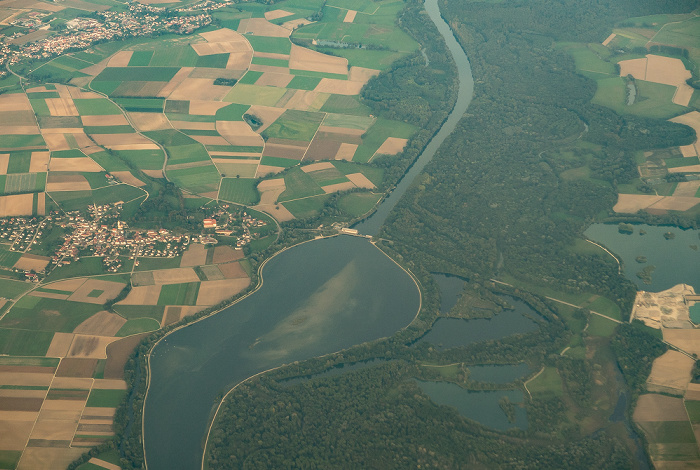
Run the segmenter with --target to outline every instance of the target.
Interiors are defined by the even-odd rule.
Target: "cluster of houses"
[[[217,209],[210,217],[203,220],[203,226],[205,230],[214,230],[215,234],[228,237],[234,236],[236,220],[227,210],[229,206],[226,203]],[[237,249],[241,249],[250,242],[253,237],[250,230],[251,228],[262,227],[267,224],[262,220],[254,218],[246,212],[242,212],[242,217],[240,226],[242,230],[241,235],[237,237],[236,246]]]
[[[5,63],[14,64],[25,58],[38,59],[43,59],[62,54],[67,51],[84,49],[97,42],[102,42],[118,38],[148,35],[160,32],[171,32],[181,34],[188,34],[201,27],[208,25],[212,21],[212,17],[207,14],[188,16],[163,16],[164,8],[145,5],[135,2],[130,2],[128,11],[120,12],[109,10],[95,13],[99,19],[79,17],[66,22],[67,30],[38,41],[20,46],[19,50],[12,50],[8,47],[4,47],[0,53],[0,66]]]
[[[236,4],[237,2],[230,0],[220,1],[222,2],[211,0],[206,0],[175,10],[178,12],[203,11],[210,11],[215,10]]]
[[[42,235],[42,231],[46,224],[45,220],[40,222],[36,217],[28,218],[14,217],[12,218],[0,219],[0,240],[6,240],[11,242],[10,251],[25,251],[31,245],[37,243],[37,239]]]

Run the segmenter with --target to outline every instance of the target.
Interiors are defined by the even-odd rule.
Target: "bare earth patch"
[[[107,360],[105,365],[104,376],[105,379],[123,379],[124,367],[129,356],[136,346],[148,333],[130,336],[111,343],[107,348]],[[114,415],[114,409],[110,408],[112,414],[108,416]],[[85,412],[88,413],[87,407]]]
[[[290,31],[286,29],[269,22],[264,18],[250,18],[248,19],[242,19],[239,24],[238,32],[244,34],[250,33],[257,36],[278,37],[289,37]]]
[[[133,287],[132,289],[125,299],[118,303],[121,305],[156,305],[160,294],[161,286],[159,285],[155,285],[153,286],[143,286]]]
[[[687,386],[691,379],[691,372],[695,361],[684,354],[673,350],[669,350],[654,361],[651,373],[647,380],[647,390],[652,391],[670,393],[678,393],[683,394]]]
[[[61,191],[90,190],[91,188],[90,184],[84,176],[79,174],[72,175],[68,174],[62,174],[55,172],[50,172],[47,179],[46,187],[46,191],[50,192]]]
[[[282,74],[267,72],[262,75],[255,83],[255,85],[262,86],[271,86],[283,88],[287,86],[293,78],[293,75],[289,74]]]
[[[337,152],[335,156],[335,160],[342,160],[351,161],[353,158],[358,146],[357,144],[341,143],[340,147]]]
[[[692,328],[692,324],[689,319],[689,309],[685,299],[686,296],[694,295],[694,290],[692,286],[685,284],[679,284],[671,288],[657,293],[642,291],[638,291],[635,299],[635,303],[631,314],[631,318],[643,321],[646,325],[657,329],[662,327],[669,328]]]
[[[60,468],[66,468],[71,462],[79,457],[85,450],[80,448],[62,448],[40,447],[33,447],[25,449],[17,468],[17,470],[55,469]]]
[[[160,89],[157,96],[167,98],[191,73],[194,69],[194,67],[182,67],[165,86]]]
[[[122,290],[125,286],[125,284],[116,282],[93,279],[88,279],[70,296],[68,300],[72,301],[96,304],[102,304],[111,299],[115,298]]]
[[[74,334],[70,333],[55,333],[46,355],[48,357],[65,357],[67,354],[74,337]]]
[[[214,305],[237,294],[250,285],[250,279],[246,277],[247,278],[228,279],[212,281],[202,281],[197,298],[197,305]]]
[[[124,183],[137,187],[141,187],[147,185],[143,181],[134,176],[130,171],[116,171],[111,173],[114,176]]]
[[[9,154],[0,154],[0,175],[6,175],[9,162]]]
[[[81,120],[84,126],[113,126],[128,125],[128,122],[125,117],[121,114],[116,114],[114,115],[108,115],[100,116],[102,115],[88,116],[81,116]]]
[[[5,94],[0,96],[0,112],[17,111],[32,111],[32,107],[26,94],[22,93],[18,93],[16,94]]]
[[[614,211],[618,213],[635,213],[648,207],[663,199],[663,196],[642,195],[630,194],[619,194],[617,202],[613,208]]]
[[[306,172],[304,173],[309,173],[315,171],[335,168],[332,163],[328,162],[317,162],[319,163],[315,163],[301,167],[302,171]]]
[[[169,98],[175,100],[186,100],[190,99],[207,101],[216,100],[220,100],[230,91],[231,87],[227,86],[213,85],[214,79],[196,78],[186,78],[172,93]]]
[[[187,282],[198,282],[199,278],[193,269],[189,267],[183,267],[181,268],[177,268],[153,271],[154,280],[157,285],[182,283]]]
[[[353,10],[348,10],[343,20],[344,23],[350,23],[354,22],[355,16],[356,18],[357,11]]]
[[[223,275],[225,279],[247,278],[248,276],[244,269],[242,268],[240,264],[236,262],[231,262],[233,263],[228,263],[219,265],[219,270]]]
[[[263,125],[254,132],[258,132],[256,133],[261,133],[282,115],[286,111],[282,108],[273,107],[267,106],[257,105],[253,105],[249,108],[248,113],[255,116],[262,121]]]
[[[88,335],[76,335],[69,351],[68,357],[75,358],[84,358],[103,359],[107,358],[106,348],[111,343],[117,340],[118,338],[102,336]]]
[[[229,246],[216,246],[214,249],[213,259],[213,263],[216,264],[227,263],[232,261],[236,261],[244,257],[242,250],[236,250]]]
[[[95,314],[84,321],[75,328],[74,333],[88,334],[92,335],[109,336],[114,336],[126,322],[126,319],[116,314],[105,311],[102,311]]]
[[[189,246],[187,250],[183,253],[180,265],[181,267],[185,267],[200,266],[205,264],[207,255],[207,248],[203,245],[198,243],[194,243]]]
[[[688,419],[686,411],[683,403],[683,399],[656,394],[644,394],[639,397],[634,413],[633,418],[635,422],[652,421],[682,421]]]
[[[33,194],[29,193],[30,194],[20,194],[16,195],[0,196],[0,217],[6,217],[26,215],[31,215],[33,208]]]
[[[102,167],[89,157],[84,157],[80,158],[52,158],[49,163],[49,168],[51,171],[82,172],[101,172],[105,170]]]
[[[361,82],[355,82],[347,80],[343,80],[326,78],[322,78],[321,80],[314,90],[315,92],[331,93],[350,96],[359,94],[364,84]]]
[[[360,173],[354,173],[346,175],[346,176],[353,184],[359,188],[372,189],[376,187],[364,174]]]
[[[127,67],[129,63],[133,54],[133,51],[124,50],[126,51],[120,51],[113,55],[109,61],[108,64],[109,67]]]
[[[170,129],[172,127],[165,114],[151,113],[129,112],[128,115],[133,125],[138,131],[145,132],[156,130]]]
[[[255,176],[256,178],[260,178],[268,175],[282,172],[286,168],[266,165],[259,165],[256,171]]]
[[[45,100],[48,107],[51,116],[78,116],[79,114],[77,109],[72,99],[69,97],[67,98],[46,98]]]
[[[50,154],[49,152],[32,152],[29,171],[31,173],[35,173],[44,172],[48,171],[48,166]]]
[[[318,52],[293,44],[290,53],[289,69],[293,69],[338,74],[344,75],[348,74],[348,61],[344,58],[331,56]],[[332,90],[327,92],[333,93]]]
[[[294,14],[287,11],[279,9],[276,10],[270,11],[264,13],[264,17],[268,20],[272,20],[282,18]]]
[[[248,146],[263,146],[264,142],[261,136],[251,129],[247,123],[243,121],[216,121],[216,129],[220,135],[233,145]]]
[[[664,340],[677,347],[691,354],[696,354],[700,355],[700,329],[663,329],[663,336]]]
[[[700,155],[700,112],[696,111],[692,111],[692,112],[670,119],[671,122],[674,122],[684,124],[694,129],[697,137],[695,142],[693,144],[697,155]]]
[[[408,139],[394,138],[396,137],[388,137],[385,141],[379,148],[376,152],[376,154],[392,155],[396,155],[404,149]]]
[[[38,272],[39,271],[43,271],[50,261],[49,257],[27,254],[25,252],[15,264],[14,267],[15,268],[27,271],[33,270]]]

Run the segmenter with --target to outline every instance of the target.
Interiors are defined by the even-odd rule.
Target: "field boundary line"
[[[528,388],[527,389],[527,384],[537,378],[537,377],[543,373],[546,367],[542,366],[541,370],[529,379],[522,383],[529,396],[532,401],[532,395]]]
[[[617,262],[618,266],[618,274],[622,273],[621,263],[617,257],[605,247],[597,243],[590,240],[591,239],[586,239],[586,241],[600,248],[610,255]]]

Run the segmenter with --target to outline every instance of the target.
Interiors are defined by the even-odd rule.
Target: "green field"
[[[366,192],[361,193],[353,193],[342,196],[338,203],[339,209],[352,217],[358,217],[367,213],[375,206],[381,197],[381,194],[377,194]]]
[[[107,67],[98,75],[92,81],[170,81],[179,70],[179,67]]]
[[[0,354],[6,354],[16,356],[45,356],[53,337],[53,333],[48,331],[32,331],[24,329],[18,329],[0,328]]]
[[[326,115],[323,121],[324,126],[365,130],[369,129],[374,123],[375,119],[368,116],[362,116],[330,113]]]
[[[18,252],[11,251],[0,248],[0,266],[10,268],[18,261],[22,254]],[[3,278],[0,282],[0,286],[6,282]]]
[[[151,50],[146,50],[142,51],[138,50],[133,52],[128,64],[129,67],[136,66],[148,66],[155,52]]]
[[[4,297],[8,299],[13,299],[18,297],[28,291],[32,286],[31,284],[22,281],[18,281],[4,278],[0,278],[0,297]],[[6,261],[10,262],[10,259],[6,259]]]
[[[264,57],[256,57],[254,56],[251,62],[252,64],[285,68],[289,67],[289,61],[284,59],[280,59]]]
[[[287,110],[279,118],[264,131],[262,135],[266,139],[273,138],[306,141],[311,141],[324,117],[323,114],[296,110]]]
[[[117,337],[123,337],[144,332],[154,331],[160,328],[160,322],[150,318],[139,318],[137,319],[130,319],[122,326],[116,334]]]
[[[46,180],[46,173],[19,173],[15,174],[7,174],[4,190],[6,194],[24,193],[29,192],[41,191],[45,188]]]
[[[22,453],[21,451],[0,450],[0,468],[7,469],[15,469],[18,463]]]
[[[667,444],[680,443],[696,443],[690,422],[686,420],[686,421],[643,422],[638,423],[645,433],[649,441],[653,443]]]
[[[179,186],[196,193],[204,193],[218,190],[221,177],[215,165],[210,164],[203,166],[174,170],[167,170],[167,174],[170,179]]]
[[[257,71],[247,71],[243,77],[239,81],[238,79],[237,85],[254,85],[257,80],[263,75],[263,72]]]
[[[291,50],[291,41],[287,38],[269,37],[263,36],[247,35],[246,38],[252,46],[255,52],[273,53],[284,54],[289,54]]]
[[[90,157],[108,172],[129,170],[129,168],[121,159],[104,151],[103,151],[92,154]]]
[[[358,147],[353,160],[360,162],[367,162],[372,158],[377,149],[383,144],[387,137],[406,138],[410,138],[417,129],[415,126],[405,123],[387,120],[382,118],[378,118],[372,127],[367,131],[363,137],[363,144]]]
[[[321,109],[322,112],[333,113],[348,114],[362,116],[367,116],[371,113],[369,108],[360,102],[358,98],[354,96],[338,95],[332,94],[326,101]]]
[[[563,393],[563,383],[556,368],[552,367],[545,367],[542,373],[532,380],[527,383],[527,388],[533,396],[543,397],[552,396],[561,396]]]
[[[612,335],[618,324],[612,321],[598,315],[591,314],[589,318],[589,322],[587,330],[588,334],[595,336],[607,337]]]
[[[646,117],[666,119],[683,113],[686,108],[672,102],[673,95],[675,94],[676,88],[672,86],[636,80],[637,94],[634,104],[627,106],[627,92],[624,80],[620,77],[615,77],[597,80],[598,87],[592,102],[612,109],[619,114],[632,114]]]
[[[121,158],[141,169],[150,170],[157,170],[162,168],[165,156],[160,149],[154,149],[150,150],[146,149],[147,150],[123,150],[113,151],[117,157]],[[96,157],[93,153],[92,158]]]
[[[82,257],[78,262],[74,262],[69,265],[54,269],[46,278],[46,281],[49,282],[71,277],[86,276],[105,274],[104,266],[101,259],[97,257]]]
[[[286,87],[289,89],[312,90],[318,85],[322,78],[315,77],[299,76],[295,76]]]
[[[672,158],[664,160],[667,168],[675,168],[680,167],[700,164],[700,159],[697,157],[679,157],[677,158]]]
[[[126,390],[111,390],[93,389],[91,391],[86,404],[87,407],[115,407],[119,406],[126,395]]]
[[[306,173],[299,168],[293,168],[286,173],[284,177],[286,188],[284,192],[280,196],[278,200],[283,202],[306,197],[325,194],[319,185]]]
[[[242,83],[240,80],[223,99],[223,101],[251,105],[255,104],[269,106],[274,106],[286,92],[286,88],[268,87]]]
[[[191,283],[171,284],[162,286],[158,301],[158,305],[195,305],[200,284],[197,282],[189,282]]]
[[[45,143],[41,135],[18,135],[0,134],[0,148],[8,149],[12,148],[35,147],[45,147]]]
[[[124,305],[118,304],[113,307],[117,313],[128,320],[135,319],[149,318],[161,322],[164,311],[164,306],[140,305]]]
[[[283,205],[297,218],[301,219],[317,215],[318,213],[323,207],[330,195],[326,194],[322,194],[322,195],[286,202]]]
[[[110,101],[106,99],[73,99],[75,105],[80,115],[112,115],[121,114],[122,112],[120,108]]]
[[[614,65],[606,60],[610,55],[610,50],[601,45],[595,44],[562,44],[561,47],[571,54],[575,62],[577,70],[584,72],[592,72],[598,74],[611,75],[615,76],[617,73]]]
[[[313,180],[321,186],[325,186],[338,183],[345,182],[349,181],[340,171],[335,168],[331,168],[327,169],[319,170],[307,173]]]
[[[168,47],[157,47],[150,62],[150,66],[167,66],[190,67],[194,67],[197,63],[198,56],[189,44],[180,44],[174,45],[168,44]]]
[[[257,168],[257,164],[229,163],[218,163],[217,161],[216,166],[222,177],[229,176],[227,177],[246,178],[254,178]]]
[[[255,180],[242,178],[222,178],[219,194],[219,199],[246,205],[251,205],[256,204],[259,200],[259,194],[255,187]],[[255,165],[247,165],[251,167]]]
[[[234,104],[221,108],[217,111],[215,116],[216,120],[227,121],[243,121],[243,114],[247,112],[250,107],[249,105]]]
[[[658,32],[653,41],[658,43],[672,45],[689,48],[700,48],[700,34],[697,33],[700,31],[700,17],[694,17],[684,21],[667,25]]]
[[[0,322],[3,326],[31,330],[57,331],[70,333],[83,321],[102,309],[102,305],[74,302],[58,299],[53,299],[28,296],[23,296],[11,309]]]

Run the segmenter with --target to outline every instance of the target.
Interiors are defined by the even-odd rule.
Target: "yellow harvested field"
[[[300,169],[306,173],[322,170],[335,168],[333,164],[330,162],[317,162],[319,163],[314,163],[304,166],[300,167],[302,168]]]
[[[0,420],[0,450],[21,451],[24,449],[34,424],[34,420]]]
[[[688,384],[691,379],[691,372],[695,361],[684,354],[674,350],[669,350],[653,362],[651,373],[647,380],[647,390],[654,391],[672,393],[684,393]]]
[[[207,248],[203,245],[198,243],[194,243],[189,246],[187,250],[183,253],[180,265],[182,267],[189,267],[205,265],[206,261],[207,253]]]
[[[56,469],[61,468],[65,468],[82,454],[86,450],[81,448],[62,448],[40,447],[25,448],[16,470]]]
[[[647,209],[662,210],[687,211],[700,203],[700,198],[690,197],[685,197],[669,196],[662,199],[662,200],[652,205]]]
[[[103,389],[126,390],[128,386],[124,380],[116,379],[95,379],[92,388],[95,389]]]
[[[278,195],[282,193],[286,188],[286,186],[283,178],[276,179],[266,180],[259,183],[257,188],[261,193],[261,202],[268,204],[275,203],[278,197],[271,198],[271,194],[274,192],[278,192]]]
[[[692,145],[680,146],[679,148],[681,152],[683,157],[692,157],[697,156],[697,152],[694,145],[690,144]]]
[[[632,75],[634,78],[655,83],[670,85],[678,88],[672,100],[676,104],[684,106],[688,106],[694,90],[685,82],[692,76],[691,72],[686,69],[684,63],[679,59],[648,54],[646,58],[634,59],[619,62],[620,68],[620,76]]]
[[[270,20],[271,20],[282,18],[294,14],[287,11],[279,9],[276,10],[274,10],[266,12],[264,14],[265,19]]]
[[[40,134],[39,128],[36,126],[28,126],[24,125],[16,126],[7,125],[2,128],[2,133],[8,135],[36,135]]]
[[[700,384],[696,384],[693,383],[689,384],[686,390],[685,397],[686,400],[700,400]]]
[[[366,83],[369,79],[380,74],[380,70],[373,69],[361,67],[354,66],[350,68],[348,78],[350,81]]]
[[[314,90],[315,92],[331,93],[350,96],[359,94],[364,84],[361,82],[356,82],[345,80],[322,78],[321,80]]]
[[[204,56],[229,53],[239,53],[246,52],[251,50],[249,43],[245,39],[241,38],[240,40],[234,41],[192,44],[192,48],[194,49],[198,56]]]
[[[688,419],[684,404],[682,398],[671,397],[658,394],[644,394],[639,397],[633,416],[634,422],[644,422],[651,421],[655,422],[662,421],[683,421]]]
[[[76,99],[96,99],[103,98],[103,96],[97,93],[85,90],[80,88],[74,87],[70,87],[68,90],[71,98]]]
[[[0,95],[0,112],[17,111],[33,111],[32,107],[26,94],[22,93],[18,93],[16,94],[6,94]]]
[[[9,162],[9,154],[0,154],[0,175],[6,175],[7,173],[7,169]]]
[[[51,116],[78,116],[79,114],[77,109],[72,99],[70,98],[46,98],[45,101],[48,107]]]
[[[130,171],[117,171],[110,173],[124,183],[137,187],[141,187],[147,185],[143,181],[134,176]]]
[[[55,377],[51,385],[51,389],[65,389],[86,390],[90,390],[93,385],[93,378],[63,377]]]
[[[113,417],[117,408],[105,407],[85,407],[84,409],[83,416],[99,417],[107,419]]]
[[[646,80],[647,66],[648,58],[640,58],[636,59],[633,59],[617,62],[620,67],[620,76],[623,77],[630,75],[637,79]]]
[[[700,329],[663,329],[663,339],[669,343],[690,354],[696,354],[700,355]]]
[[[82,131],[78,133],[71,133],[72,137],[76,142],[79,148],[89,147],[94,146],[94,142],[83,132]]]
[[[247,52],[235,52],[230,54],[226,67],[227,70],[243,70],[247,69],[250,65],[252,58],[252,50]]]
[[[212,158],[213,163],[218,166],[224,167],[234,165],[258,165],[259,160],[246,159],[232,159],[216,158]]]
[[[187,100],[191,99],[209,101],[216,100],[220,100],[231,90],[230,86],[213,85],[214,79],[198,78],[186,78],[174,90],[169,97],[169,99],[176,100]]]
[[[160,294],[161,286],[159,285],[152,286],[141,286],[133,287],[132,289],[125,299],[119,302],[118,304],[125,305],[156,305]]]
[[[199,278],[195,272],[191,267],[182,267],[180,268],[167,269],[152,271],[155,285],[182,283],[189,282],[198,282]]]
[[[31,173],[37,173],[44,172],[48,171],[48,165],[50,156],[50,152],[44,152],[40,151],[38,152],[32,152],[29,171]]]
[[[244,257],[242,250],[236,250],[229,246],[217,246],[214,248],[213,261],[214,264],[226,263],[238,260]]]
[[[126,322],[126,319],[116,314],[105,311],[101,311],[93,315],[81,323],[75,328],[74,333],[104,336],[114,336]]]
[[[691,165],[682,167],[678,167],[669,169],[669,173],[696,173],[700,172],[700,165],[695,164],[697,165]]]
[[[33,390],[11,389],[0,389],[0,397],[7,398],[39,398],[44,399],[46,395],[46,390]],[[0,443],[2,440],[2,434],[0,434]]]
[[[223,42],[240,40],[243,36],[241,34],[235,31],[228,28],[221,28],[221,29],[199,33],[199,35],[203,38],[208,42]]]
[[[128,122],[125,117],[121,114],[114,115],[109,115],[81,116],[81,120],[84,126],[111,126],[128,125]]]
[[[84,130],[80,127],[76,127],[74,128],[50,128],[42,129],[43,135],[60,134],[65,134],[80,133]]]
[[[695,181],[679,182],[673,194],[674,197],[694,197],[700,188],[700,180],[693,180]]]
[[[124,50],[126,51],[120,51],[113,55],[109,61],[108,64],[109,67],[127,67],[129,63],[133,54],[133,51]]]
[[[203,122],[181,121],[170,121],[173,127],[177,129],[200,130],[216,130],[216,124],[213,122]]]
[[[120,470],[121,468],[120,466],[113,464],[110,463],[100,459],[93,457],[88,462],[92,464],[97,466],[102,467],[108,470]]]
[[[43,137],[49,150],[54,151],[67,150],[71,148],[63,134],[50,134],[44,133]]]
[[[165,114],[153,113],[129,112],[128,115],[131,122],[136,129],[141,132],[145,132],[157,130],[163,130],[172,128]]]
[[[379,154],[390,155],[396,155],[404,149],[408,139],[394,138],[396,137],[389,137],[382,144],[376,152],[375,155]]]
[[[694,129],[696,133],[696,140],[694,143],[694,147],[697,155],[700,155],[700,112],[696,111],[692,111],[692,112],[670,119],[671,123],[672,122],[683,124],[688,126]]]
[[[50,257],[34,255],[25,253],[20,258],[14,265],[13,267],[17,269],[28,271],[33,270],[38,272],[44,270],[50,261]]]
[[[76,334],[67,357],[78,358],[107,359],[106,349],[109,344],[121,338],[117,338],[104,336],[86,335],[80,335]]]
[[[75,334],[69,333],[62,333],[58,332],[55,333],[48,350],[46,354],[47,357],[63,357],[67,356],[69,350]]]
[[[263,123],[261,127],[256,130],[257,133],[261,133],[282,115],[286,111],[282,108],[273,107],[257,105],[253,105],[248,109],[248,114],[254,115]]]
[[[139,149],[144,146],[149,149],[158,148],[157,145],[148,139],[136,133],[132,133],[130,134],[94,134],[91,136],[95,142],[99,145],[110,148]]]
[[[57,290],[68,291],[72,292],[78,289],[85,282],[87,278],[73,278],[59,281],[48,284],[48,288]]]
[[[272,174],[276,174],[281,172],[286,168],[266,165],[259,165],[256,171],[255,176],[256,178],[260,178]]]
[[[46,215],[46,193],[44,192],[39,192],[41,193],[37,193],[37,215]]]
[[[635,213],[648,207],[663,199],[663,196],[640,195],[626,194],[619,194],[617,202],[613,208],[614,211],[618,213]]]
[[[354,22],[355,16],[356,18],[357,11],[353,10],[348,10],[343,20],[344,23],[350,23]]]
[[[255,83],[255,85],[262,86],[273,86],[283,88],[287,86],[290,83],[294,76],[290,74],[282,74],[269,72],[265,72]]]
[[[0,371],[0,384],[7,385],[38,386],[49,386],[53,378],[53,373],[14,372],[10,372]]]
[[[211,116],[215,115],[217,111],[221,108],[229,105],[229,103],[218,101],[195,100],[191,100],[190,103],[189,113],[193,115],[207,115]]]
[[[320,93],[315,91],[297,90],[294,94],[283,106],[284,108],[305,111],[319,112],[330,96],[330,93]]]
[[[52,171],[61,171],[84,172],[103,172],[104,170],[102,167],[89,157],[84,157],[82,158],[51,158],[49,164],[49,169]]]
[[[59,174],[55,172],[50,172],[46,184],[46,191],[50,192],[61,191],[86,190],[90,190],[91,187],[87,180],[83,175],[77,174],[73,175]]]
[[[239,24],[237,31],[242,34],[252,34],[257,36],[276,37],[289,37],[291,32],[286,29],[269,22],[266,18],[250,18],[248,19],[242,19]]]
[[[250,285],[250,278],[239,278],[237,279],[227,279],[212,281],[202,281],[197,298],[197,306],[208,305],[214,305],[237,294]]]
[[[263,146],[264,142],[261,136],[251,129],[249,125],[244,121],[216,121],[216,130],[220,135],[233,145],[250,146]]]
[[[351,161],[353,158],[358,146],[357,144],[341,143],[340,147],[337,152],[335,156],[335,160],[342,160]]]
[[[362,173],[354,173],[352,174],[347,174],[346,176],[353,184],[359,188],[370,189],[374,189],[375,185]]]
[[[26,194],[0,196],[0,217],[6,217],[26,215],[31,215],[33,208],[33,194],[30,193]]]
[[[182,67],[165,86],[160,89],[157,96],[167,98],[190,74],[194,69],[194,67]]]
[[[603,46],[607,46],[616,36],[616,33],[613,33],[609,35],[602,43]]]
[[[163,178],[163,174],[162,170],[142,170],[145,175],[155,178]]]
[[[691,86],[686,83],[683,83],[678,85],[676,92],[673,97],[672,100],[673,103],[683,106],[688,106],[692,98],[693,94],[695,90]]]
[[[89,66],[85,68],[81,69],[81,72],[93,76],[93,77],[99,75],[107,66],[110,60],[109,57],[96,64]]]
[[[348,73],[348,61],[344,58],[331,56],[318,52],[293,44],[291,50],[290,55],[289,68],[292,69],[322,72],[329,73],[340,74],[344,75]],[[317,89],[316,91],[326,91]],[[330,94],[334,91],[328,91]]]
[[[321,187],[327,195],[328,194],[339,191],[343,191],[356,188],[356,186],[351,182],[344,182],[325,186]]]

